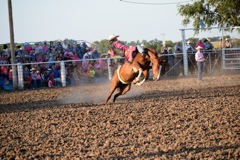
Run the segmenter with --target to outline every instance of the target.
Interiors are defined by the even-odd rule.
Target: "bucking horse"
[[[116,89],[119,91],[115,94],[113,100],[113,104],[118,96],[126,94],[131,88],[131,84],[133,83],[136,85],[141,85],[148,79],[149,75],[150,63],[152,63],[153,80],[158,80],[160,77],[160,68],[159,70],[160,65],[160,61],[155,50],[149,48],[145,48],[145,54],[138,52],[135,56],[131,64],[127,61],[125,61],[123,65],[119,66],[118,69],[116,69],[112,78],[111,88],[106,100],[106,105]],[[145,77],[141,80],[140,81],[142,73]]]

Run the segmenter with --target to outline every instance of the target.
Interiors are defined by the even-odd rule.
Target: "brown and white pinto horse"
[[[112,82],[110,91],[108,96],[106,100],[106,104],[107,104],[113,93],[117,88],[119,92],[114,95],[113,102],[115,102],[115,101],[118,96],[126,94],[131,88],[131,84],[132,82],[137,85],[142,85],[144,81],[148,79],[149,74],[150,64],[152,61],[152,66],[153,78],[154,80],[158,80],[160,76],[160,68],[159,70],[160,63],[156,51],[153,49],[146,48],[146,53],[147,54],[137,53],[132,62],[133,63],[130,63],[126,61],[123,65],[118,67],[118,68],[115,72],[112,78]],[[142,74],[144,75],[144,79],[140,82],[140,78]]]

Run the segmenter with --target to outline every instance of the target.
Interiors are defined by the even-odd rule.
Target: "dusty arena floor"
[[[140,87],[133,86],[131,91],[125,96],[116,100],[116,103],[105,105],[104,102],[109,90],[110,83],[94,85],[36,90],[28,90],[13,92],[0,92],[0,159],[96,159],[207,159],[240,159],[240,74],[234,75],[228,75],[205,77],[202,82],[198,82],[195,77],[191,78],[180,78],[176,79],[164,78],[156,82],[152,81],[147,81]]]

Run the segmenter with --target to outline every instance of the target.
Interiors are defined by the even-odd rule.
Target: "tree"
[[[216,25],[220,27],[227,27],[240,26],[240,8],[239,10],[240,4],[240,0],[196,0],[191,4],[179,5],[178,8],[178,13],[185,18],[182,21],[183,25],[185,25],[185,26],[191,22],[192,22],[194,27],[196,28],[207,27],[215,26]],[[237,30],[240,31],[240,29]]]

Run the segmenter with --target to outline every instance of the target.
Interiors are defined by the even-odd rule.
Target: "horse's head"
[[[159,79],[160,77],[160,63],[159,59],[157,55],[157,53],[154,49],[150,48],[147,48],[147,52],[150,58],[150,60],[152,63],[153,81],[154,79],[155,81]]]

